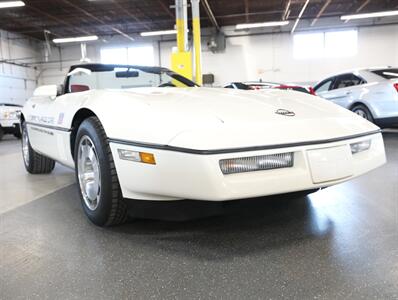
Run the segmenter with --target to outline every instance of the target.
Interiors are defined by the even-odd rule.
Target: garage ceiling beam
[[[62,24],[67,27],[72,28],[78,32],[79,32],[85,35],[91,35],[93,34],[83,29],[77,27],[70,23],[53,16],[53,15],[50,14],[29,4],[26,4],[27,7],[32,10],[41,15],[58,23],[58,24]],[[45,29],[47,28],[42,28],[41,31]]]
[[[106,26],[101,24],[92,23],[88,25],[81,23],[76,23],[76,26],[80,26],[81,28],[85,28],[86,32],[90,32],[93,34],[102,35],[103,32],[114,32],[109,28],[112,27],[122,28],[125,26],[124,32],[127,34],[135,34],[141,32],[134,29],[141,28],[143,24],[151,25],[151,21],[139,23],[134,22],[130,23],[126,23],[123,21],[116,22],[109,22]],[[17,33],[24,34],[28,34],[40,32],[41,33],[43,32],[43,28],[41,27],[26,26],[22,27],[23,24],[16,24],[17,28],[10,31]],[[50,25],[47,29],[51,31],[53,35],[58,35],[65,31],[65,25],[59,24],[55,25]],[[170,24],[175,24],[175,21],[165,20],[160,22],[152,22],[152,24],[156,24],[157,26],[161,26],[165,28],[173,25]],[[64,33],[60,38],[65,36]]]
[[[306,8],[308,5],[310,0],[306,0],[299,14],[299,15],[296,20],[291,31],[291,33],[294,33],[295,29],[296,29],[299,22],[306,9]]]
[[[269,15],[280,14],[284,12],[281,10],[274,10],[272,11],[268,11],[252,12],[247,14],[250,16],[262,16]],[[221,15],[217,15],[216,18],[219,19],[237,18],[244,17],[245,15],[245,13],[237,13],[235,14]]]
[[[360,12],[369,4],[371,0],[366,0],[356,9],[355,13],[359,13]],[[346,23],[350,20],[348,19],[343,22]]]
[[[21,20],[17,18],[13,18],[13,24],[17,26],[18,29],[12,31],[16,33],[21,33],[20,27],[21,29],[23,26],[27,26],[28,29],[29,27],[28,33],[42,33],[45,29],[44,27],[36,26],[38,25],[27,24],[26,20]],[[52,34],[55,36],[57,36],[57,34]],[[40,40],[40,41],[42,40],[38,39],[36,40]]]
[[[372,0],[365,0],[362,4],[356,11],[356,13],[358,13],[364,9],[370,2]]]
[[[174,20],[175,18],[175,16],[171,11],[168,6],[168,5],[165,4],[162,0],[158,0],[159,5],[163,10],[164,11]]]
[[[151,30],[150,26],[149,26],[145,24],[137,17],[134,14],[130,13],[128,9],[118,2],[118,0],[113,0],[113,1],[116,5],[116,6],[126,13],[129,17],[133,19],[138,23],[142,25],[144,25],[142,26],[148,30]],[[137,7],[134,9],[138,10]],[[142,13],[141,11],[140,13]]]
[[[311,23],[310,26],[314,26],[315,24],[319,19],[330,4],[333,1],[331,0],[327,0],[322,7],[316,17]]]
[[[26,1],[26,8],[7,10],[3,11],[0,18],[0,27],[11,32],[19,32],[43,41],[42,30],[49,30],[58,37],[94,35],[103,36],[121,36],[125,34],[133,38],[142,31],[153,31],[173,28],[175,24],[175,12],[171,7],[173,0],[98,0],[94,1],[84,0],[54,0],[50,1],[40,0]],[[205,27],[219,28],[223,26],[233,26],[239,23],[249,23],[259,21],[290,20],[292,27],[306,0],[201,0],[203,13],[202,24]],[[309,20],[308,26],[318,26],[325,17],[339,17],[343,14],[363,13],[369,10],[382,11],[386,9],[394,9],[397,4],[393,2],[398,0],[356,0],[352,1],[342,0],[313,0],[308,5],[300,21],[305,18]],[[387,22],[391,23],[395,20],[390,18]],[[297,29],[301,27],[299,22]]]
[[[220,27],[218,23],[210,6],[208,2],[208,0],[202,0],[202,3],[205,9],[205,10],[209,17],[211,22],[215,28],[217,28],[218,31],[220,28]]]
[[[249,0],[244,0],[245,8],[245,17],[247,24],[249,21]]]
[[[107,25],[107,23],[98,18],[80,7],[72,3],[67,0],[63,0],[63,2],[69,5],[79,11],[83,13],[88,17],[94,20],[103,25],[107,26],[115,32],[128,39],[132,41],[134,41],[134,38],[131,37],[127,34],[115,27]]]
[[[288,0],[286,5],[284,11],[282,18],[284,20],[285,20],[289,17],[290,13],[291,0]]]

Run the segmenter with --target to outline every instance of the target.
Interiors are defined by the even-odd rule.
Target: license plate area
[[[353,175],[353,164],[351,151],[349,145],[345,145],[343,146],[326,148],[322,149],[310,150],[307,151],[307,156],[309,163],[311,171],[312,179],[314,184],[320,183],[342,179],[349,177]]]

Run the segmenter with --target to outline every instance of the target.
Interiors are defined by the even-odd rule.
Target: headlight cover
[[[294,155],[293,151],[288,153],[285,153],[266,155],[247,157],[224,159],[219,162],[222,173],[225,175],[237,173],[251,172],[255,171],[276,169],[283,168],[293,167],[294,163]]]
[[[4,112],[3,114],[3,118],[6,119],[16,119],[18,117],[17,112]]]
[[[370,148],[371,144],[371,140],[366,140],[359,142],[350,144],[351,150],[351,152],[353,155],[367,150]]]

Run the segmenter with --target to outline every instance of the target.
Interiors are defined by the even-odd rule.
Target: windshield
[[[394,68],[389,68],[387,69],[373,70],[372,72],[386,79],[398,79],[398,69]]]
[[[172,71],[164,68],[154,67],[125,66],[109,65],[83,65],[74,67],[72,69],[68,76],[68,80],[67,93],[80,92],[95,89],[127,89],[145,87],[192,87],[197,86],[195,83]]]

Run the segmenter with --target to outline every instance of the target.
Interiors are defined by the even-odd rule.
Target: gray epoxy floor
[[[81,211],[75,184],[0,215],[0,299],[146,299],[150,298],[187,299],[275,299],[284,298],[307,299],[398,299],[398,133],[386,133],[385,137],[389,163],[383,167],[355,180],[318,192],[306,198],[292,199],[279,198],[243,200],[216,207],[218,211],[223,210],[222,215],[181,222],[142,220],[132,221],[123,226],[109,229],[97,228],[89,223]],[[182,207],[193,208],[204,216],[215,207],[206,203],[192,204],[188,202]],[[164,209],[153,205],[152,210],[164,213]],[[173,210],[169,208],[168,217],[172,219]],[[176,208],[176,215],[181,216],[181,209]]]

